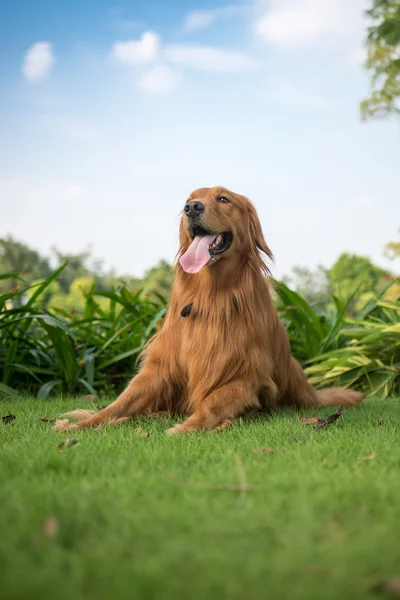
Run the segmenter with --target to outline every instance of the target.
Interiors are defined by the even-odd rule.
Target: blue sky
[[[357,106],[368,90],[368,77],[362,70],[365,0],[275,0],[239,2],[158,0],[114,2],[110,0],[82,1],[0,0],[0,237],[9,233],[46,254],[54,244],[66,252],[78,252],[92,242],[94,254],[121,273],[141,274],[161,258],[172,260],[176,251],[179,213],[188,194],[197,187],[221,185],[248,196],[257,206],[267,240],[276,257],[275,275],[287,274],[294,265],[330,265],[344,250],[368,256],[387,267],[382,254],[384,243],[396,238],[400,220],[398,169],[400,154],[399,126],[394,120],[361,124]]]

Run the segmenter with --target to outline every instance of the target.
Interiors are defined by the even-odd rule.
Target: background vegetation
[[[173,267],[163,260],[140,280],[131,277],[117,278],[113,272],[104,272],[101,261],[94,260],[89,249],[74,256],[67,256],[54,249],[52,260],[40,255],[20,242],[7,238],[0,241],[0,395],[30,393],[41,399],[60,393],[69,395],[86,393],[108,396],[116,394],[134,373],[136,358],[146,342],[153,334],[165,314],[173,276]],[[275,284],[277,308],[288,332],[294,354],[317,386],[351,385],[368,393],[386,397],[400,392],[400,285],[393,273],[376,266],[367,258],[343,253],[329,270],[319,267],[315,272],[296,266],[291,276]],[[399,243],[393,242],[386,246],[393,259],[399,255]]]

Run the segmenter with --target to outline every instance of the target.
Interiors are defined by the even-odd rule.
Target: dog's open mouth
[[[180,263],[185,272],[190,273],[196,273],[211,260],[215,260],[215,258],[228,250],[232,244],[233,236],[230,231],[222,232],[217,234],[209,232],[198,226],[196,226],[192,229],[191,236],[193,240],[186,252],[180,257]]]
[[[192,239],[194,240],[196,236],[215,236],[215,238],[212,242],[208,247],[209,252],[211,257],[222,253],[229,249],[232,243],[233,237],[232,233],[228,231],[217,234],[211,234],[200,227],[194,227],[192,234]]]

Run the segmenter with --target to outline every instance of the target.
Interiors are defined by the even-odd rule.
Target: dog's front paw
[[[170,428],[166,431],[167,435],[171,435],[180,434],[186,433],[186,429],[184,425],[185,424],[178,424],[171,428]]]
[[[53,429],[56,431],[70,431],[76,429],[78,429],[78,425],[76,423],[72,422],[67,419],[63,419],[59,420],[56,420],[56,422]]]

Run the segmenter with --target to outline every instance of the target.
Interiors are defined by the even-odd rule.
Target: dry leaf
[[[97,401],[97,397],[96,396],[92,394],[88,394],[83,397],[83,401],[84,400],[88,402],[95,402]]]
[[[326,418],[318,417],[309,417],[301,416],[301,424],[309,424],[316,428],[322,428],[327,426],[337,420],[342,414],[342,410],[338,409],[335,413]]]
[[[46,519],[42,525],[42,531],[46,538],[53,539],[58,535],[59,529],[59,525],[58,520],[54,517],[50,517]]]
[[[367,460],[374,460],[376,456],[377,455],[374,452],[370,453],[371,454],[365,456],[364,459]]]
[[[141,426],[139,426],[136,432],[140,437],[149,437],[151,434],[151,432],[146,431],[145,432]]]
[[[382,581],[373,586],[374,591],[381,593],[388,594],[393,597],[400,598],[400,577],[393,577],[395,578],[390,578]]]
[[[256,452],[264,454],[271,453],[275,452],[275,449],[271,447],[260,447],[258,448],[257,448],[252,449]]]
[[[41,420],[43,422],[54,422],[57,420],[54,418],[46,417],[42,417]]]
[[[14,420],[16,419],[16,416],[10,413],[10,414],[3,416],[2,415],[2,420],[5,425],[9,424]]]
[[[65,449],[79,444],[79,441],[75,438],[68,438],[68,439],[58,445],[58,449],[61,451]]]
[[[379,425],[380,425],[384,424],[384,420],[382,419],[378,419],[376,423]]]

